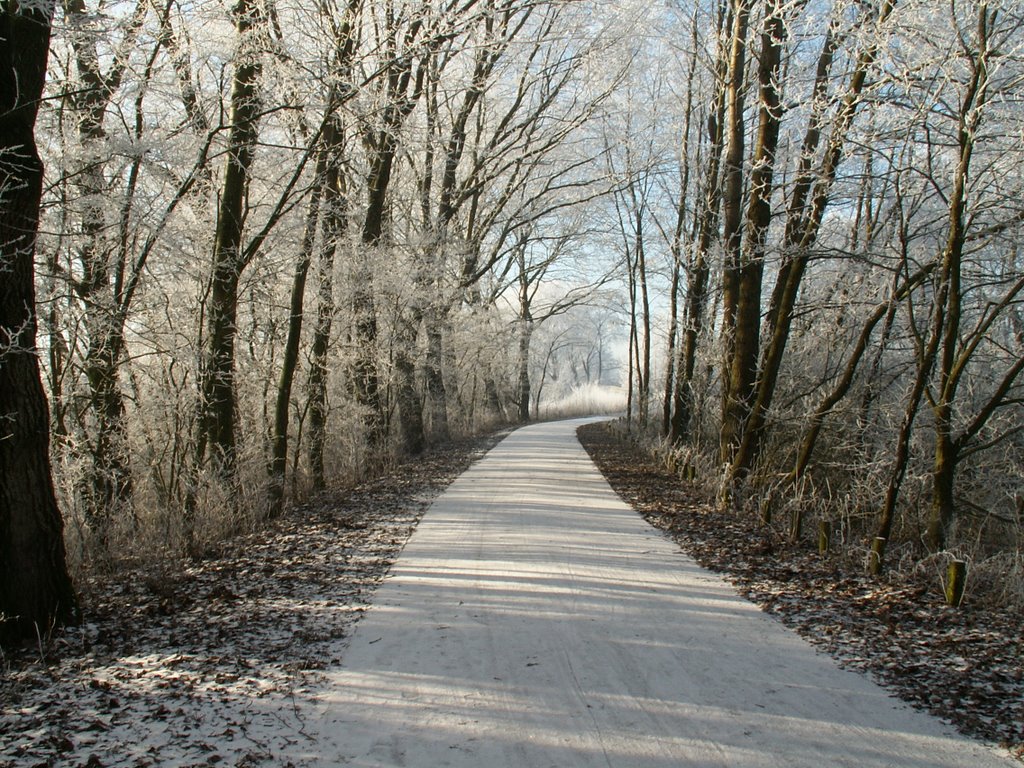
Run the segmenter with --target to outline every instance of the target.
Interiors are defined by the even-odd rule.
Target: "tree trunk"
[[[636,238],[636,264],[638,276],[638,287],[641,304],[641,328],[643,336],[641,344],[638,348],[640,379],[638,393],[638,420],[642,428],[647,428],[651,397],[651,340],[650,301],[647,280],[646,252],[644,240],[643,217],[643,206],[637,210]]]
[[[904,415],[896,441],[895,452],[872,550],[874,555],[869,561],[868,571],[876,576],[884,569],[884,555],[894,526],[897,503],[910,458],[910,442],[916,417],[934,357],[934,349],[925,351],[925,358],[920,361],[913,385],[904,410]]]
[[[387,191],[390,181],[398,139],[389,132],[382,132],[378,139],[378,146],[372,161],[367,187],[369,198],[362,231],[363,247],[358,258],[352,304],[354,318],[352,328],[355,357],[352,367],[352,383],[355,400],[363,410],[363,420],[366,440],[371,452],[379,451],[384,439],[384,412],[380,389],[377,358],[377,344],[378,330],[372,274],[372,251],[381,244],[386,216]]]
[[[756,461],[759,456],[767,415],[772,403],[791,327],[794,310],[811,248],[816,241],[830,198],[830,191],[843,155],[847,136],[857,111],[868,72],[876,58],[879,44],[875,38],[860,52],[819,169],[815,174],[810,169],[821,138],[822,112],[826,103],[828,80],[837,44],[834,30],[830,28],[818,61],[812,113],[803,144],[800,167],[789,208],[783,242],[784,259],[778,275],[766,318],[767,344],[759,365],[755,361],[756,390],[751,391],[748,413],[731,471],[736,475],[746,472]],[[894,0],[883,0],[877,16],[871,18],[877,28],[887,20],[893,8]]]
[[[708,255],[718,232],[722,190],[719,183],[724,149],[724,125],[726,110],[726,76],[728,69],[728,47],[722,33],[723,26],[731,21],[731,10],[727,10],[723,0],[718,19],[719,43],[715,99],[708,122],[708,140],[709,146],[704,175],[705,181],[696,223],[696,233],[691,251],[688,257],[687,293],[674,392],[673,415],[670,427],[670,439],[673,445],[680,445],[689,439],[694,399],[693,384],[699,341],[703,329],[707,298],[707,287],[710,274]]]
[[[970,355],[969,349],[959,352],[963,289],[961,275],[967,228],[968,182],[978,127],[987,98],[988,76],[988,35],[997,11],[982,3],[979,8],[976,47],[973,52],[972,75],[960,105],[958,135],[959,161],[949,202],[947,243],[943,253],[939,287],[936,293],[936,317],[942,316],[940,351],[938,357],[938,388],[932,403],[935,427],[935,451],[933,467],[933,495],[931,512],[925,540],[932,552],[944,548],[948,532],[955,514],[953,492],[958,453],[952,435],[953,406],[960,381]],[[941,333],[937,323],[935,334]]]
[[[955,516],[954,488],[958,457],[956,447],[950,436],[949,413],[936,414],[936,418],[944,418],[945,422],[942,426],[936,425],[936,441],[932,475],[932,497],[930,514],[924,540],[932,552],[941,551],[945,546],[948,533]]]
[[[6,277],[0,283],[0,414],[5,415],[0,421],[0,644],[39,638],[75,616],[76,601],[66,566],[62,520],[53,489],[49,451],[49,413],[40,375],[36,345],[37,321],[35,307],[34,260],[44,170],[36,148],[34,133],[36,114],[45,79],[52,15],[44,10],[45,2],[6,9],[0,17],[0,269]]]
[[[323,185],[326,172],[326,160],[322,147],[319,153],[315,178],[315,187],[309,205],[299,257],[294,270],[290,300],[286,340],[275,404],[269,473],[269,487],[268,492],[271,514],[276,515],[281,512],[284,499],[285,478],[287,467],[291,394],[299,356],[299,350],[304,314],[305,289],[319,222]],[[324,144],[330,143],[330,139],[325,130]]]
[[[662,410],[662,436],[674,440],[672,416],[676,390],[675,381],[679,374],[677,368],[682,359],[677,353],[679,330],[679,293],[682,275],[683,243],[690,184],[690,139],[693,110],[693,87],[698,59],[696,54],[699,28],[697,9],[694,9],[691,30],[692,55],[689,62],[682,134],[680,160],[679,196],[676,205],[676,222],[671,246],[672,266],[670,293],[669,323],[666,356],[666,371]]]
[[[313,489],[319,491],[325,487],[324,453],[326,440],[326,427],[329,409],[327,396],[328,356],[335,306],[333,287],[333,277],[337,247],[346,232],[348,221],[346,180],[341,165],[340,149],[343,144],[339,131],[335,135],[335,151],[329,152],[324,191],[324,212],[317,272],[317,302],[316,319],[310,355],[310,368],[308,386],[310,414],[309,460]]]
[[[427,394],[429,429],[432,440],[436,442],[444,442],[450,439],[450,431],[448,415],[447,394],[443,373],[443,329],[447,312],[435,311],[426,316],[425,330],[427,338],[426,363],[424,372]]]
[[[529,372],[530,354],[530,349],[534,327],[534,322],[531,312],[529,278],[526,271],[525,254],[526,243],[524,239],[517,255],[520,273],[519,275],[520,291],[518,355],[517,361],[518,369],[517,389],[518,393],[518,418],[520,423],[527,423],[530,418],[530,407],[531,385]]]
[[[762,281],[767,236],[771,218],[771,202],[774,186],[774,170],[782,117],[780,88],[782,49],[787,34],[782,0],[772,0],[761,37],[758,73],[760,103],[758,131],[753,152],[749,197],[746,220],[746,236],[741,248],[731,356],[732,368],[723,372],[728,384],[726,422],[730,431],[739,430],[731,447],[735,452],[731,469],[731,482],[736,483],[746,474],[752,464],[754,451],[744,451],[748,419],[758,377]]]
[[[724,162],[723,221],[723,308],[722,345],[723,349],[720,457],[722,463],[731,464],[741,434],[745,412],[745,388],[743,374],[748,368],[743,353],[743,347],[737,345],[737,332],[746,333],[748,329],[742,326],[743,318],[738,315],[743,282],[742,257],[743,166],[745,154],[744,93],[744,76],[746,68],[747,35],[751,0],[733,0],[732,23],[726,96],[727,112],[726,139],[727,149]]]
[[[336,112],[331,111],[322,139],[324,164],[321,236],[317,262],[317,297],[316,318],[310,353],[310,367],[307,387],[310,421],[308,452],[313,491],[321,491],[325,486],[324,454],[328,413],[327,383],[329,346],[335,307],[333,291],[333,277],[337,248],[347,229],[348,223],[347,187],[343,167],[345,144],[344,124]],[[362,6],[362,0],[349,0],[343,22],[336,29],[335,69],[342,89],[347,88],[351,75],[351,65],[358,37],[355,31],[357,18]],[[331,92],[329,101],[332,105],[342,94]]]
[[[410,455],[419,455],[425,449],[425,437],[422,400],[416,385],[416,365],[414,355],[418,330],[422,322],[422,313],[416,309],[395,318],[399,327],[395,332],[394,361],[400,438],[405,452]]]
[[[99,550],[106,552],[109,522],[120,507],[130,507],[133,488],[125,404],[119,380],[125,314],[121,305],[125,265],[115,263],[114,256],[120,250],[108,234],[106,206],[110,193],[104,172],[111,154],[107,147],[104,121],[112,96],[121,85],[126,65],[125,55],[135,42],[146,12],[146,4],[138,2],[125,27],[123,40],[115,46],[108,72],[102,72],[95,31],[91,30],[84,0],[65,0],[64,7],[76,68],[76,86],[69,101],[74,111],[81,154],[80,167],[73,169],[72,177],[79,193],[81,241],[77,251],[82,277],[72,284],[84,305],[84,323],[88,340],[83,367],[89,391],[89,407],[95,421],[95,434],[90,447],[90,462],[80,490],[85,501],[85,513]],[[120,251],[123,260],[128,255],[124,242]]]
[[[529,421],[529,394],[530,390],[529,379],[529,344],[530,338],[534,332],[534,325],[527,319],[520,319],[519,340],[518,375],[519,409],[519,421],[522,425]]]
[[[242,248],[246,191],[258,134],[259,103],[258,88],[262,67],[260,47],[266,21],[261,0],[240,0],[234,8],[238,44],[231,98],[230,130],[224,183],[221,195],[213,257],[211,294],[208,312],[207,348],[201,373],[202,447],[211,455],[218,473],[231,484],[236,481],[237,404],[234,377],[236,328],[239,279],[246,265]]]

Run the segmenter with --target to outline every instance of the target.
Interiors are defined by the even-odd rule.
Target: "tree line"
[[[980,555],[1018,546],[1022,520],[1021,463],[1024,266],[1020,257],[1022,136],[1019,130],[1024,16],[1015,4],[979,0],[944,4],[898,0],[820,3],[797,0],[730,0],[689,8],[689,37],[673,67],[680,87],[677,146],[631,177],[625,203],[636,271],[642,281],[644,252],[655,241],[669,254],[667,372],[657,393],[650,374],[646,304],[633,311],[645,329],[634,345],[639,423],[645,424],[645,402],[661,399],[660,429],[673,456],[691,467],[701,462],[724,504],[753,509],[767,520],[782,509],[788,514],[791,539],[800,540],[808,511],[858,546],[869,546],[868,569],[881,573],[890,543],[934,553],[954,545]],[[652,167],[666,179],[659,185],[648,181]]]

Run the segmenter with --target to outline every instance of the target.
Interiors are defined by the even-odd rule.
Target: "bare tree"
[[[204,358],[201,383],[200,430],[196,455],[203,456],[209,453],[222,476],[233,482],[236,469],[236,437],[237,409],[234,376],[239,278],[248,261],[243,239],[247,183],[255,152],[261,106],[258,90],[267,30],[267,15],[263,0],[241,0],[233,10],[238,43],[232,83],[230,125],[223,188],[221,192],[213,257],[211,290],[207,318],[207,348]]]

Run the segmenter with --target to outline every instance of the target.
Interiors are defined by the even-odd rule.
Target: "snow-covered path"
[[[352,638],[341,668],[331,673],[318,710],[304,712],[305,734],[288,758],[301,765],[502,768],[617,766],[626,768],[808,766],[916,766],[1013,766],[1017,763],[995,750],[955,737],[939,721],[901,705],[859,674],[844,670],[734,592],[726,582],[699,568],[613,494],[574,437],[578,421],[531,426],[513,433],[434,501]]]

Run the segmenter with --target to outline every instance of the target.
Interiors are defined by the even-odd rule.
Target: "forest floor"
[[[441,448],[361,486],[329,493],[294,509],[262,531],[234,538],[200,561],[139,565],[114,577],[93,576],[80,583],[84,621],[41,646],[0,657],[0,768],[47,766],[279,766],[274,756],[287,751],[304,726],[301,713],[325,671],[338,663],[339,649],[432,499],[502,435]],[[868,671],[906,699],[949,720],[967,734],[1004,744],[1024,756],[1024,668],[1020,618],[965,606],[957,612],[944,606],[934,580],[922,574],[893,575],[882,583],[865,579],[851,564],[796,550],[777,557],[784,545],[738,519],[717,517],[706,502],[635,449],[599,426],[583,429],[584,443],[619,494],[705,566],[725,574],[740,591],[848,665]]]
[[[808,544],[792,545],[754,520],[724,513],[708,499],[602,423],[581,427],[579,439],[616,492],[649,522],[666,533],[704,567],[723,575],[739,592],[848,667],[864,670],[907,702],[948,721],[964,734],[1004,746],[1024,761],[1024,617],[1017,612],[994,610],[967,600],[958,610],[945,605],[940,574],[934,569],[890,570],[881,580],[866,576],[861,559],[834,555],[824,558]]]

